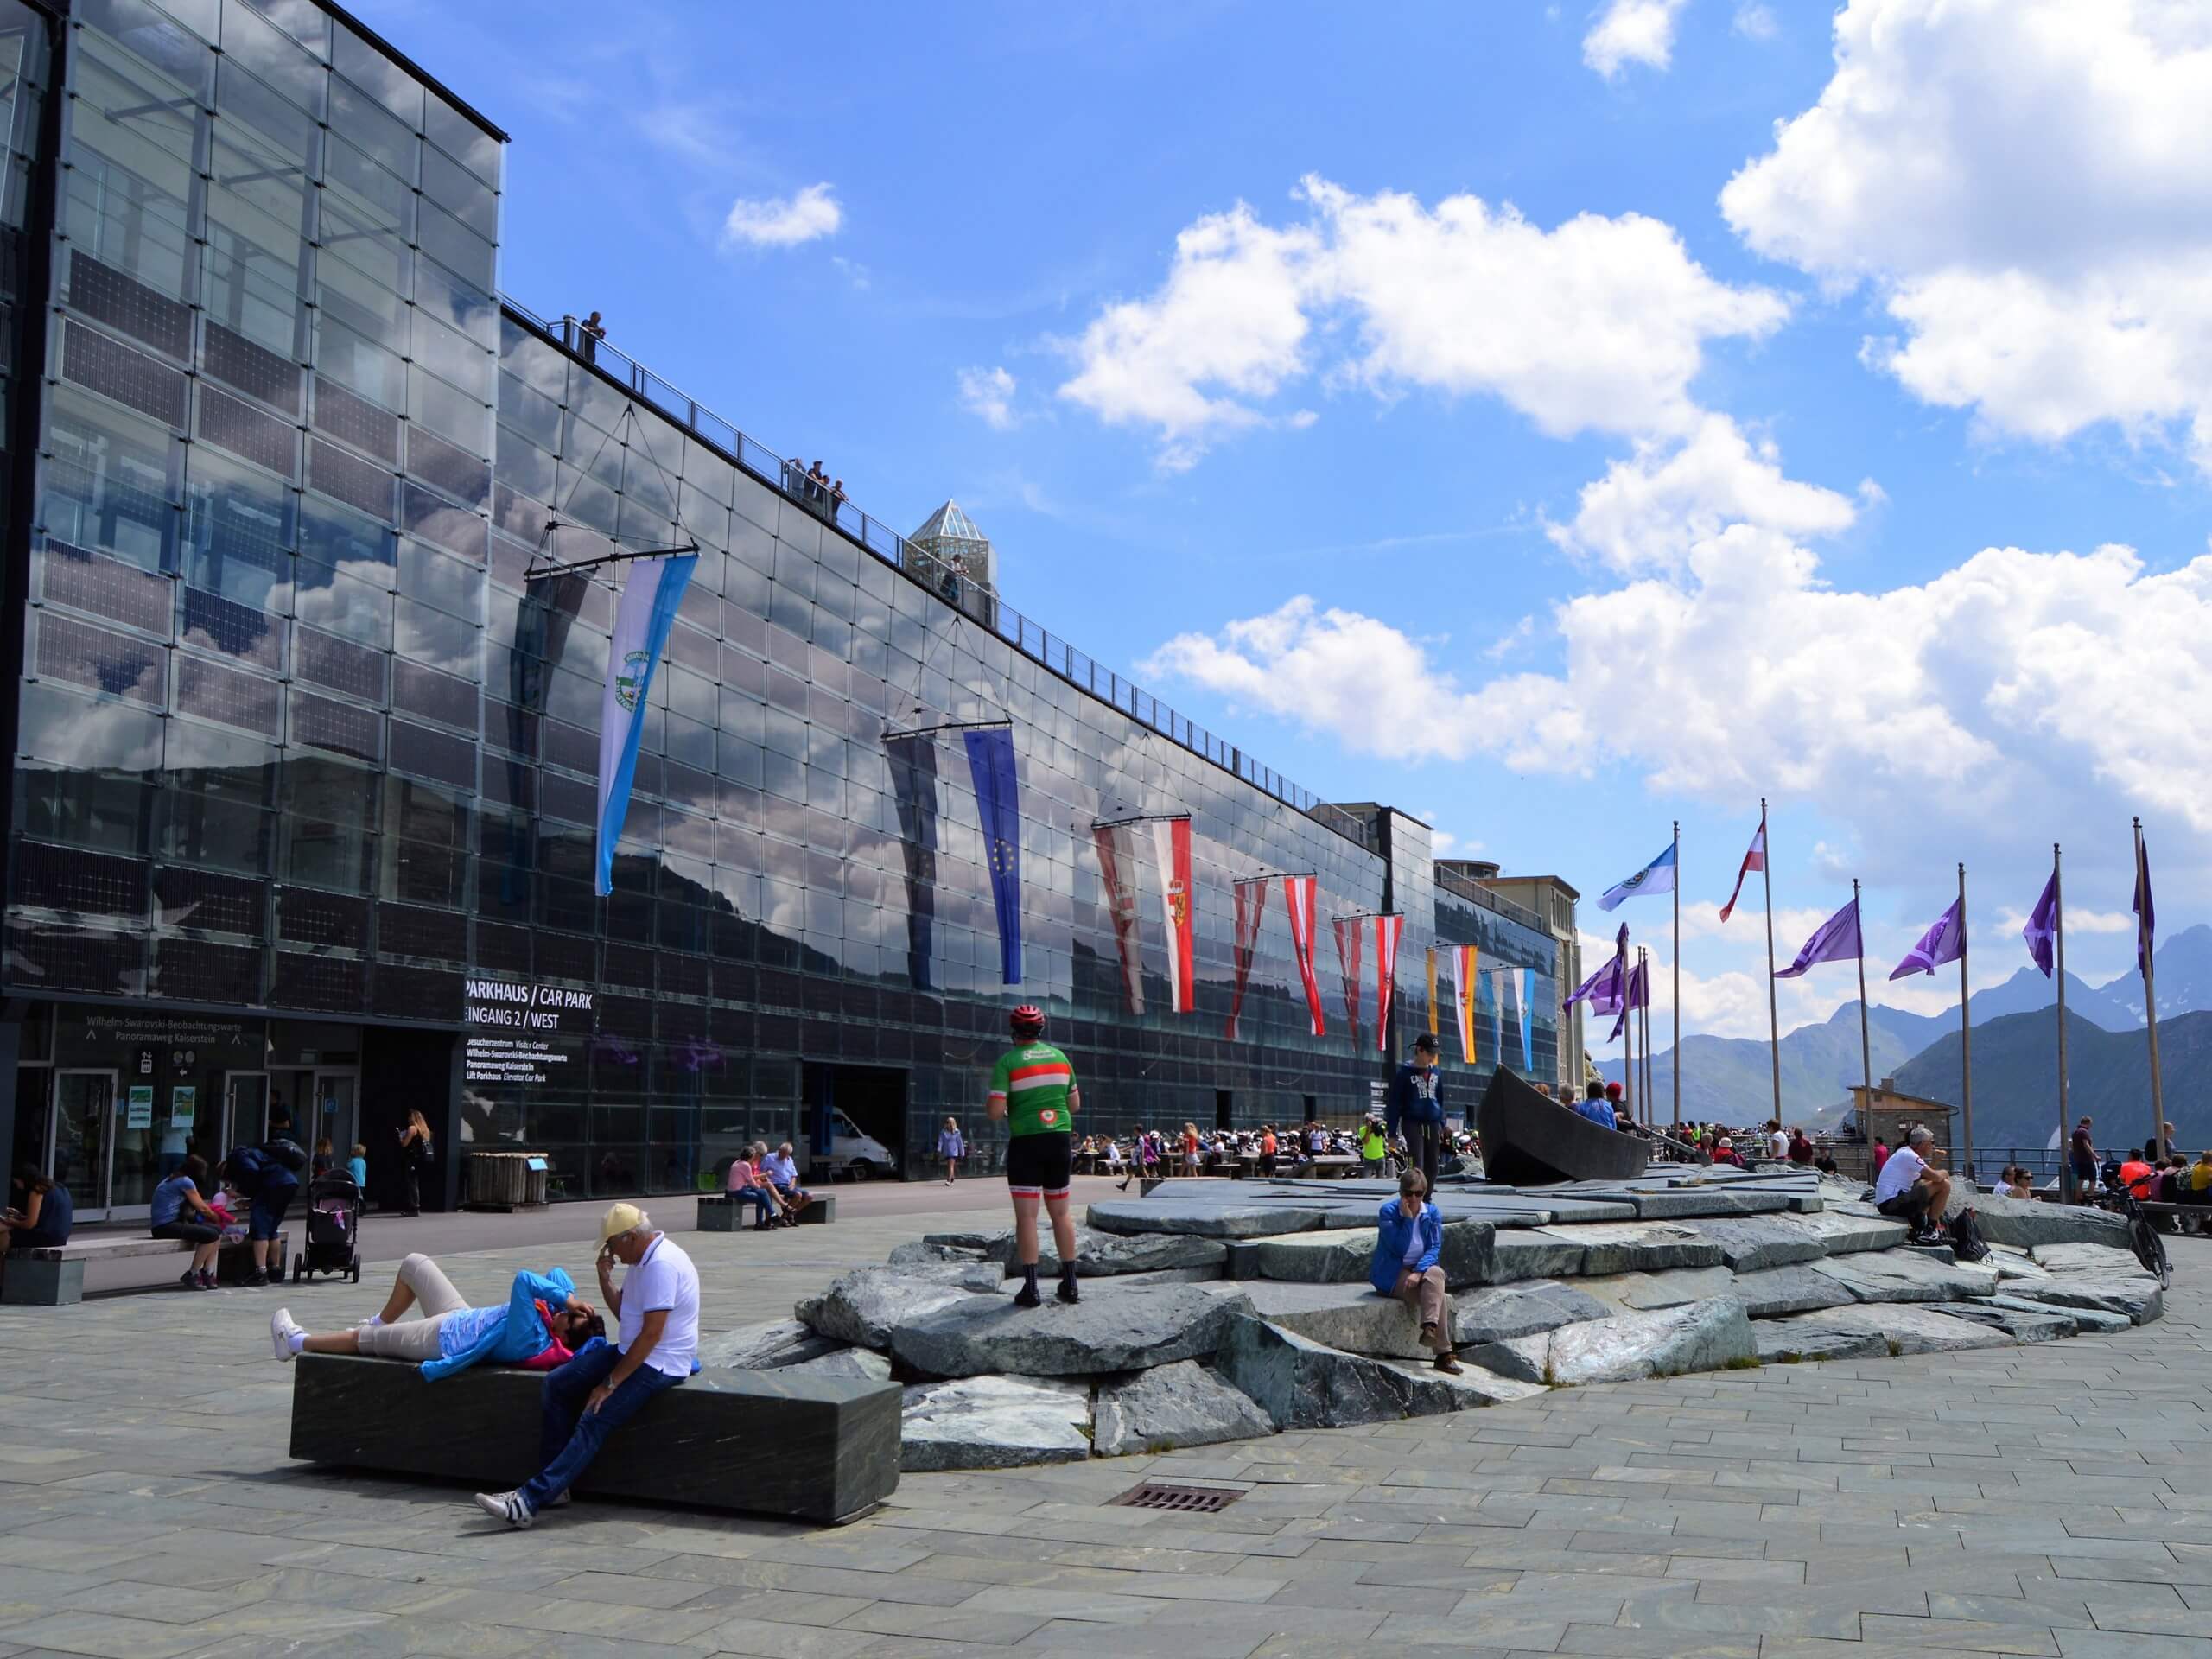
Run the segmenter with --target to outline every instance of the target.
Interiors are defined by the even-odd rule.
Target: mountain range
[[[1812,1124],[1837,1117],[1862,1075],[1858,1001],[1844,1004],[1825,1022],[1798,1027],[1779,1041],[1784,1121]],[[1683,1039],[1681,1113],[1684,1118],[1743,1125],[1773,1116],[1773,1078],[1766,1041],[1695,1034]],[[1957,1014],[1925,1015],[1871,1002],[1867,1043],[1874,1079],[1896,1075],[1899,1087],[1935,1098],[1955,1099],[1958,1092]],[[1978,1101],[1985,1088],[1981,1029],[2016,1020],[2043,1031],[2053,1052],[2050,1077],[2038,1099],[2055,1090],[2054,983],[2031,966],[2024,966],[2004,982],[1974,992],[1968,1001],[1969,1020],[1976,1033],[1974,1067]],[[2199,924],[2174,934],[2158,947],[2153,960],[2164,1042],[2166,1020],[2212,1007],[2212,926]],[[2141,981],[2131,971],[2094,987],[2069,971],[2066,977],[2069,1032],[2077,1027],[2104,1035],[2130,1033],[2138,1049],[2144,1047]],[[1907,1086],[1903,1071],[1919,1058],[1934,1058],[1948,1040],[1949,1091]],[[1663,1116],[1671,1115],[1674,1052],[1665,1048],[1652,1058],[1654,1092]],[[1596,1065],[1606,1081],[1621,1080],[1624,1063],[1618,1054]],[[1588,1039],[1601,1040],[1610,1027],[1592,1019]],[[2081,1077],[2078,1060],[2069,1070]]]

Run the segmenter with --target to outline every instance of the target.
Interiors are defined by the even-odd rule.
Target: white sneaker
[[[534,1522],[535,1514],[521,1497],[518,1491],[495,1494],[477,1493],[474,1501],[484,1512],[517,1529],[528,1529]]]
[[[572,1496],[571,1490],[564,1489],[548,1500],[543,1507],[550,1509],[566,1506],[570,1503]]]
[[[293,1319],[287,1308],[280,1308],[271,1317],[270,1329],[275,1357],[281,1362],[289,1362],[295,1358],[296,1351],[290,1339],[295,1334],[305,1334]]]

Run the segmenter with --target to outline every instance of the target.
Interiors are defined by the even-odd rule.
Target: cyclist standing
[[[1026,1004],[1014,1010],[1008,1019],[1014,1046],[998,1058],[987,1102],[988,1116],[1007,1121],[1009,1139],[1005,1167],[1015,1215],[1016,1260],[1022,1271],[1022,1285],[1014,1301],[1021,1307],[1039,1306],[1038,1208],[1041,1198],[1051,1221],[1061,1268],[1057,1300],[1070,1304],[1077,1302],[1075,1230],[1069,1208],[1072,1162],[1071,1121],[1081,1103],[1071,1065],[1061,1050],[1044,1041],[1045,1015],[1036,1006]]]

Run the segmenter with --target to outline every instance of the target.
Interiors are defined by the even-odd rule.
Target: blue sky
[[[625,8],[392,0],[364,17],[510,131],[503,283],[540,313],[603,309],[613,341],[779,452],[822,458],[863,507],[905,530],[950,495],[995,538],[1008,601],[1321,794],[1396,802],[1511,871],[1554,870],[1592,898],[1684,829],[1686,1028],[1762,1034],[1765,990],[1757,895],[1725,931],[1714,921],[1766,793],[1773,798],[1777,946],[1784,957],[1861,875],[1876,979],[1971,875],[1976,983],[2008,977],[2055,838],[2069,845],[2070,962],[2094,980],[2128,966],[2129,817],[2146,817],[2169,929],[2204,914],[2212,775],[2207,467],[2212,465],[2212,20],[2157,0],[1854,0],[1844,8],[1693,0],[1399,7],[1384,15],[1316,5],[746,9],[664,0]],[[1842,966],[1786,987],[1784,1024],[1822,1016],[1853,988]],[[1620,912],[1665,957],[1663,902]],[[1933,1010],[1947,992],[1926,981],[1891,1000]]]

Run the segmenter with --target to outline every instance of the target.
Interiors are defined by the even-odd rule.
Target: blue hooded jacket
[[[1402,1212],[1398,1200],[1385,1202],[1378,1214],[1378,1240],[1370,1268],[1370,1282],[1377,1293],[1386,1295],[1394,1294],[1401,1273],[1409,1266],[1404,1259],[1411,1236],[1417,1231],[1421,1240],[1420,1254],[1411,1267],[1422,1273],[1437,1265],[1441,1251],[1441,1217],[1434,1204],[1424,1201],[1420,1217],[1409,1219]]]
[[[518,1363],[536,1357],[550,1344],[553,1336],[535,1305],[540,1300],[558,1309],[575,1291],[574,1281],[565,1270],[556,1268],[543,1276],[525,1270],[515,1274],[504,1318],[486,1331],[474,1345],[460,1354],[424,1362],[419,1368],[427,1380],[440,1380],[480,1363]]]

